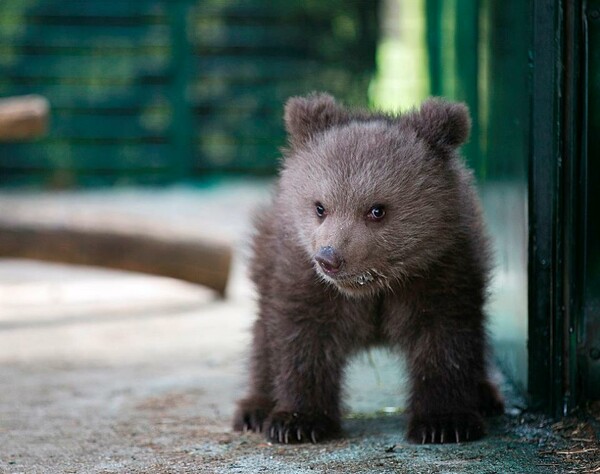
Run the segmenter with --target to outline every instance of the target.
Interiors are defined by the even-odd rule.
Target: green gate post
[[[581,310],[580,311],[582,248],[581,231],[585,216],[582,212],[581,184],[583,156],[581,146],[582,116],[580,106],[582,102],[580,74],[582,66],[579,47],[581,36],[581,3],[564,0],[536,0],[533,4],[532,85],[532,139],[530,173],[529,348],[529,389],[534,407],[541,409],[557,417],[568,414],[581,405],[581,377],[585,376],[578,363],[578,347],[583,341]]]
[[[580,356],[584,369],[582,374],[585,378],[584,389],[589,400],[600,400],[600,185],[600,142],[597,137],[600,126],[600,0],[587,0],[584,4],[584,50],[583,54],[586,62],[583,80],[585,97],[583,103],[584,129],[581,137],[585,140],[583,146],[583,160],[581,178],[583,194],[582,219],[585,223],[583,237],[585,244],[582,259],[583,282],[582,286],[582,311],[584,320],[581,328],[583,344],[581,345]]]
[[[560,25],[562,21],[557,1],[544,0],[533,2],[532,87],[532,141],[530,157],[529,244],[529,390],[534,408],[560,415],[560,400],[562,392],[563,344],[561,327],[563,320],[559,298],[562,285],[555,278],[560,276],[561,257],[555,253],[559,200],[559,182],[561,158],[559,154],[560,130],[560,106],[559,102],[560,84],[559,59],[562,50],[554,46],[562,42]]]

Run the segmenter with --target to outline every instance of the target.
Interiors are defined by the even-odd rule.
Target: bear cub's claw
[[[310,415],[294,412],[279,411],[272,414],[267,423],[269,428],[266,433],[268,439],[273,442],[289,444],[294,443],[310,442],[315,443],[337,437],[340,433],[340,427],[338,422],[325,415]]]
[[[416,416],[410,420],[409,424],[407,437],[410,442],[420,444],[433,444],[456,443],[468,441],[473,441],[482,438],[485,434],[485,427],[482,417],[476,412],[470,413],[442,414],[438,415]]]

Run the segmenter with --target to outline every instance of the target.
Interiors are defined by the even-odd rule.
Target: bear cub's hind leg
[[[271,441],[281,443],[289,443],[310,442],[315,443],[340,436],[341,430],[339,420],[330,417],[324,413],[311,414],[298,412],[282,411],[276,411],[271,416],[268,422],[270,431],[266,434]]]
[[[238,402],[238,408],[234,416],[233,428],[237,431],[246,431],[263,432],[266,420],[274,406],[272,394],[272,386],[270,360],[269,342],[264,322],[259,318],[255,323],[253,330],[253,340],[251,362],[250,391],[247,397]]]
[[[263,432],[265,425],[265,421],[269,415],[273,407],[273,402],[268,398],[256,395],[244,399],[238,402],[238,408],[234,417],[234,430],[239,431],[246,431]]]

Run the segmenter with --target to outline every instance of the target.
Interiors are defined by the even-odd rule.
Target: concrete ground
[[[415,446],[405,442],[404,387],[400,360],[378,351],[352,362],[347,378],[348,412],[344,425],[346,435],[342,440],[316,445],[279,446],[267,443],[261,435],[232,433],[230,426],[235,400],[244,394],[249,330],[256,312],[251,289],[243,274],[244,248],[248,226],[248,211],[267,196],[267,186],[240,182],[213,189],[195,190],[181,188],[159,191],[132,191],[46,194],[10,193],[0,194],[0,214],[15,213],[24,219],[83,220],[88,225],[113,219],[141,225],[148,220],[157,220],[175,232],[218,234],[232,241],[238,250],[227,298],[221,301],[207,289],[168,279],[107,270],[14,260],[0,260],[0,473],[164,473],[307,472],[506,473],[593,472],[590,464],[577,464],[579,450],[593,449],[564,441],[559,430],[567,429],[588,441],[592,435],[578,425],[559,425],[523,412],[523,404],[504,384],[510,400],[507,415],[491,422],[489,436],[480,442],[438,446]]]

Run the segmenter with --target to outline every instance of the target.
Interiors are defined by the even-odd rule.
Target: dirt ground
[[[174,280],[113,271],[12,260],[0,260],[0,473],[289,473],[367,473],[507,473],[600,472],[595,425],[567,419],[558,423],[526,413],[523,401],[504,384],[510,402],[505,416],[490,422],[490,435],[480,442],[438,446],[415,446],[405,442],[404,387],[400,362],[384,352],[375,352],[353,362],[347,375],[348,413],[344,423],[345,438],[330,443],[288,446],[271,445],[261,435],[232,433],[230,426],[235,400],[243,395],[249,334],[255,311],[252,293],[243,275],[243,248],[238,255],[227,298],[221,300],[208,290]],[[223,195],[182,191],[157,195],[64,195],[56,197],[12,194],[0,196],[0,212],[17,209],[24,216],[76,216],[91,209],[98,215],[109,214],[117,203],[127,219],[159,218],[190,231],[187,217],[196,213],[208,216],[219,200],[236,199],[231,190]],[[266,196],[262,189],[244,202],[232,228],[215,222],[215,229],[239,243],[247,222],[247,208]]]

